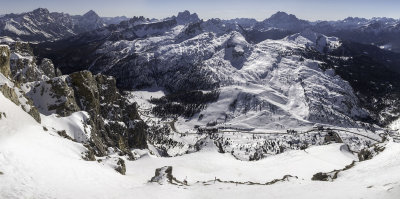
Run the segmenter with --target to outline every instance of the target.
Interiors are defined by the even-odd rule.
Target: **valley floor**
[[[62,138],[50,130],[46,131],[28,115],[0,94],[0,111],[7,114],[0,121],[0,198],[128,198],[309,198],[400,198],[400,144],[389,140],[385,150],[371,160],[356,163],[355,167],[340,173],[335,181],[331,182],[311,181],[312,176],[319,172],[327,172],[337,169],[342,169],[358,158],[349,152],[340,144],[334,144],[311,147],[305,150],[294,150],[253,162],[236,160],[232,155],[218,153],[216,148],[210,141],[201,151],[181,156],[169,158],[164,158],[153,156],[145,150],[137,152],[143,154],[141,158],[135,161],[126,161],[127,172],[125,176],[119,174],[105,161],[99,162],[82,160],[82,153],[86,150],[81,144]],[[168,184],[164,185],[148,182],[154,175],[156,169],[165,166],[173,166],[172,174],[179,180],[187,180],[189,186],[180,186]],[[215,181],[216,178],[227,181],[266,183],[276,179],[281,179],[285,174],[299,177],[283,182],[278,182],[272,185],[243,185],[235,183],[224,183]],[[202,181],[209,181],[205,185]]]

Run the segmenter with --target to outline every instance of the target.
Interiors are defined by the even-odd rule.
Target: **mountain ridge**
[[[46,42],[33,45],[33,51],[28,50],[30,44],[13,41],[17,47],[13,55],[12,69],[17,81],[30,86],[26,91],[29,97],[46,101],[34,87],[60,89],[56,85],[60,84],[62,93],[68,93],[71,89],[77,92],[83,88],[90,93],[98,93],[100,86],[96,86],[95,80],[105,75],[115,78],[114,86],[121,90],[128,101],[137,98],[135,91],[153,88],[161,88],[166,93],[158,99],[139,100],[148,111],[140,113],[144,122],[144,115],[152,115],[145,121],[150,129],[141,135],[147,136],[147,142],[162,156],[174,156],[198,151],[202,146],[203,137],[201,132],[218,132],[224,128],[254,132],[276,132],[303,131],[319,124],[333,126],[339,128],[364,128],[369,136],[376,136],[375,132],[398,118],[400,111],[392,107],[390,103],[398,103],[396,91],[400,88],[399,82],[392,73],[398,71],[396,54],[370,45],[362,45],[319,33],[309,27],[297,33],[291,33],[279,39],[266,39],[254,43],[249,35],[250,30],[237,23],[228,23],[221,19],[200,20],[196,14],[185,11],[175,16],[159,20],[148,19],[139,17],[52,42]],[[68,107],[58,103],[54,104],[54,95],[44,90],[43,94],[50,97],[51,109],[43,109],[43,104],[38,103],[43,114],[60,109],[88,111],[84,107],[96,107],[97,112],[88,113],[95,122],[92,126],[100,135],[92,147],[97,151],[96,155],[108,154],[101,145],[122,149],[114,133],[110,142],[105,132],[112,132],[129,123],[118,118],[117,124],[103,123],[96,113],[102,110],[96,105],[101,102],[75,97],[76,106]],[[220,143],[220,150],[232,152],[237,159],[246,160],[254,160],[282,151],[276,148],[270,149],[266,144],[251,139],[250,143],[256,142],[258,147],[254,148],[244,147],[252,152],[243,153],[244,148],[237,151],[224,143]],[[295,139],[303,140],[294,145],[278,136],[270,138],[282,144],[285,150],[301,148],[313,138],[307,135]],[[281,28],[294,21],[305,24],[295,16],[284,13],[278,13],[266,21],[267,25],[284,19]],[[66,76],[62,78],[40,79],[42,73],[23,69],[42,68],[52,71],[58,76],[58,69]],[[185,132],[196,134],[192,141],[183,140],[171,135],[179,135]],[[343,138],[355,151],[369,143],[365,140],[360,144],[355,144],[347,138]],[[71,75],[92,83],[86,88],[72,79]],[[359,75],[364,70],[364,74],[375,78],[373,82]],[[37,68],[35,59],[43,60],[44,65]],[[210,139],[223,140],[228,137],[211,136]],[[323,140],[320,136],[313,144],[324,144]],[[97,99],[97,94],[92,94],[86,99]],[[54,63],[53,68],[45,58],[50,58]],[[374,77],[377,70],[381,70],[381,76]],[[53,82],[51,87],[43,81]],[[270,28],[266,31],[277,30],[280,28]],[[70,86],[74,81],[78,86]],[[29,52],[24,54],[17,49]],[[141,143],[145,143],[140,135]],[[194,95],[195,99],[187,96]],[[106,121],[110,119],[104,115]]]
[[[82,15],[72,15],[64,13],[52,12],[45,8],[39,8],[29,12],[18,14],[7,14],[1,17],[0,18],[0,35],[11,37],[16,40],[35,42],[52,41],[65,38],[85,32],[101,28],[106,26],[106,22],[111,23],[118,23],[126,18],[110,18],[105,20],[99,16],[92,10],[89,11]]]

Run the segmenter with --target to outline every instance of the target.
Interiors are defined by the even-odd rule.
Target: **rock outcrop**
[[[13,88],[11,88],[6,84],[2,85],[0,85],[0,91],[3,95],[14,103],[14,104],[19,105],[20,105],[20,103],[17,95]]]
[[[2,73],[5,77],[9,77],[11,73],[10,70],[10,50],[8,46],[4,45],[0,45],[0,73]]]
[[[340,172],[348,170],[355,166],[355,161],[352,162],[352,163],[346,166],[342,169],[338,170],[334,170],[330,172],[325,173],[323,172],[319,172],[313,175],[313,178],[312,176],[311,180],[316,181],[333,181],[338,178],[338,176]]]
[[[128,154],[133,160],[133,157],[129,149],[134,148],[147,148],[147,126],[140,118],[137,109],[137,105],[131,102],[120,93],[116,86],[116,82],[113,77],[102,75],[94,75],[88,71],[80,71],[69,75],[52,78],[46,81],[41,81],[29,83],[24,85],[28,96],[35,101],[36,105],[42,113],[47,115],[55,113],[63,117],[68,116],[77,111],[85,111],[89,114],[90,118],[88,123],[91,127],[91,136],[87,147],[91,148],[93,153],[98,156],[102,156],[107,155],[107,148],[110,147],[117,149],[123,155]]]
[[[117,167],[115,169],[116,171],[123,175],[127,174],[126,173],[126,169],[125,162],[123,159],[119,158],[117,163]]]
[[[0,48],[0,74],[4,77],[0,77],[0,91],[3,95],[14,103],[19,106],[26,112],[32,116],[40,124],[41,120],[39,112],[33,104],[33,102],[25,96],[25,93],[21,90],[20,86],[13,81],[13,79],[10,79],[11,71],[10,66],[10,62],[11,54],[9,46],[1,45]]]
[[[40,113],[46,115],[57,114],[63,117],[69,116],[73,113],[80,111],[86,111],[91,118],[83,124],[90,126],[91,131],[88,143],[85,143],[90,150],[91,156],[89,159],[93,159],[93,155],[100,156],[104,156],[108,154],[108,147],[116,149],[122,155],[129,155],[129,158],[134,159],[133,155],[130,151],[131,148],[147,148],[147,126],[141,119],[138,113],[136,104],[131,102],[119,92],[116,86],[116,80],[110,76],[100,75],[94,75],[88,71],[81,71],[73,73],[69,75],[62,76],[60,71],[54,65],[50,59],[43,58],[40,64],[35,64],[37,62],[29,43],[19,42],[10,43],[11,47],[3,45],[0,49],[0,61],[1,72],[6,78],[7,83],[0,84],[0,91],[8,98],[16,104],[19,105],[36,120],[40,123]]]
[[[186,184],[176,179],[172,174],[172,166],[163,166],[165,167],[157,168],[155,172],[155,176],[151,178],[150,182],[157,183],[161,185],[167,184],[182,185],[186,185]]]
[[[23,42],[16,42],[11,44],[11,58],[10,62],[11,74],[14,80],[18,83],[24,83],[43,80],[48,80],[55,77],[62,75],[59,69],[55,67],[51,60],[46,58],[41,59],[41,64],[37,65],[37,61],[32,49],[29,43]]]
[[[111,77],[102,75],[93,75],[88,71],[82,71],[71,74],[69,80],[71,85],[74,90],[76,100],[80,109],[88,112],[91,116],[95,132],[95,136],[99,139],[94,139],[97,150],[98,149],[99,155],[104,154],[100,142],[96,141],[97,140],[109,147],[117,147],[122,151],[128,153],[130,148],[146,148],[146,125],[140,118],[138,114],[136,104],[127,102],[129,101],[121,95],[117,88],[115,79]]]
[[[42,70],[47,77],[52,78],[63,75],[62,74],[61,71],[57,68],[55,67],[51,59],[43,58],[40,65],[37,67]]]

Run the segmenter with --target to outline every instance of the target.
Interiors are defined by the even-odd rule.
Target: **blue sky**
[[[400,0],[0,0],[0,14],[19,13],[29,11],[39,7],[47,8],[51,11],[64,12],[74,14],[82,14],[91,9],[92,9],[102,16],[119,16],[124,15],[129,17],[136,16],[141,16],[159,18],[175,15],[180,11],[187,10],[198,13],[200,17],[204,19],[213,18],[221,18],[226,19],[240,17],[247,17],[262,20],[268,17],[278,11],[284,11],[295,15],[302,19],[315,20],[317,19],[328,20],[342,19],[349,16],[354,16],[370,18],[373,17],[385,17],[400,18]]]

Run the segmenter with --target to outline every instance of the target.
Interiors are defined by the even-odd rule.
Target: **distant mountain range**
[[[312,22],[305,20],[299,19],[294,15],[283,12],[278,12],[270,17],[262,21],[258,21],[250,18],[240,18],[220,21],[227,24],[235,24],[239,25],[246,30],[247,39],[252,42],[260,42],[266,39],[281,39],[289,35],[308,29],[330,36],[335,36],[345,40],[354,41],[359,43],[375,45],[383,49],[400,52],[400,22],[398,19],[386,18],[375,18],[369,19],[353,17],[349,17],[345,19],[336,21],[322,21]],[[19,14],[8,14],[0,17],[0,36],[7,36],[17,40],[36,42],[52,41],[67,38],[81,33],[98,29],[113,24],[118,24],[123,21],[129,21],[130,19],[124,16],[116,17],[100,17],[92,10],[83,15],[71,15],[63,13],[51,12],[43,8],[39,8],[30,12]],[[197,15],[192,17],[199,19]],[[192,20],[188,18],[184,20]],[[184,12],[181,14],[188,14]]]
[[[278,12],[269,18],[259,22],[253,19],[242,19],[226,20],[227,23],[236,23],[246,28],[254,38],[251,38],[256,42],[258,42],[269,38],[274,39],[281,38],[294,33],[308,29],[330,36],[335,36],[345,40],[354,41],[359,43],[375,45],[383,49],[400,52],[400,20],[389,18],[374,18],[370,19],[349,17],[343,20],[333,21],[323,21],[311,22],[299,19],[296,16],[282,12]]]
[[[400,118],[400,58],[396,47],[399,30],[399,20],[383,18],[364,19],[358,18],[349,18],[340,21],[310,22],[280,11],[266,20],[242,19],[223,20],[219,19],[202,20],[197,14],[185,11],[163,19],[151,19],[143,17],[123,18],[101,18],[93,10],[79,17],[61,13],[51,13],[45,9],[37,9],[32,12],[6,15],[0,18],[1,33],[0,43],[11,46],[11,52],[5,51],[11,67],[7,71],[12,81],[25,88],[26,95],[41,114],[67,116],[78,111],[87,111],[92,119],[92,137],[91,146],[96,155],[107,155],[106,147],[118,147],[122,150],[126,147],[146,148],[148,142],[163,156],[175,156],[199,150],[202,137],[197,137],[189,142],[177,136],[170,137],[171,133],[181,134],[185,132],[200,133],[207,131],[214,132],[228,128],[235,131],[258,132],[270,131],[284,133],[293,130],[311,129],[318,124],[340,128],[361,128],[374,136],[379,136],[375,133]],[[227,139],[213,136],[207,137],[219,143],[219,150],[231,153],[237,158],[243,160],[254,160],[289,149],[297,149],[322,143],[325,138],[307,134],[301,142],[296,138],[282,138],[278,136],[280,146],[269,147],[269,143],[261,142],[252,147],[253,143],[236,148],[220,140]],[[369,142],[359,142],[360,137],[343,137],[353,151],[368,146]],[[142,99],[146,96],[135,96],[145,89],[160,89],[165,95],[158,98]],[[142,104],[137,109],[129,104],[136,100]],[[122,92],[114,96],[118,88]],[[248,139],[242,136],[238,141]]]
[[[110,24],[114,24],[128,19],[125,17],[99,17],[92,9],[83,15],[71,15],[64,13],[51,12],[44,8],[39,8],[29,12],[18,14],[8,14],[0,17],[0,35],[10,37],[16,40],[35,42],[52,41],[65,38],[85,32],[104,27]]]
[[[324,121],[329,117],[317,115],[323,111],[338,121],[345,123],[355,120],[373,120],[382,124],[389,122],[400,114],[397,108],[391,110],[389,100],[394,100],[398,94],[389,92],[387,86],[393,91],[400,89],[397,73],[400,71],[398,54],[367,44],[361,44],[332,36],[327,36],[316,31],[318,26],[285,13],[279,12],[268,19],[249,25],[255,21],[242,19],[230,20],[211,19],[206,21],[199,19],[197,14],[186,11],[171,17],[160,20],[152,20],[141,17],[136,17],[118,24],[111,25],[62,40],[41,43],[33,47],[38,56],[52,59],[65,75],[83,70],[115,76],[119,88],[129,90],[157,86],[162,87],[172,93],[219,88],[223,85],[248,82],[261,85],[264,79],[275,73],[260,72],[267,68],[280,65],[282,61],[280,57],[295,56],[290,59],[298,59],[298,56],[322,62],[321,67],[334,70],[342,79],[351,83],[352,89],[348,87],[343,91],[331,90],[326,92],[349,93],[345,96],[351,96],[343,102],[351,106],[338,106],[341,110],[326,110],[322,107],[307,111],[310,118],[318,117],[314,121]],[[263,56],[277,53],[276,57],[266,60]],[[250,65],[256,65],[261,68],[244,69]],[[328,22],[334,24],[343,24],[336,27],[346,27],[342,22]],[[370,110],[367,115],[361,114],[363,109]],[[315,90],[305,98],[313,98]],[[341,56],[353,58],[341,61]],[[309,106],[317,106],[312,104],[315,100],[309,100]],[[344,114],[350,118],[343,121]],[[263,60],[260,64],[256,64],[256,60]],[[359,107],[357,111],[349,109]],[[287,63],[286,67],[295,65]],[[358,100],[352,101],[356,95]],[[355,67],[345,67],[351,64]],[[311,91],[317,87],[310,87]],[[316,96],[326,95],[321,93]],[[276,76],[284,76],[283,73]]]

